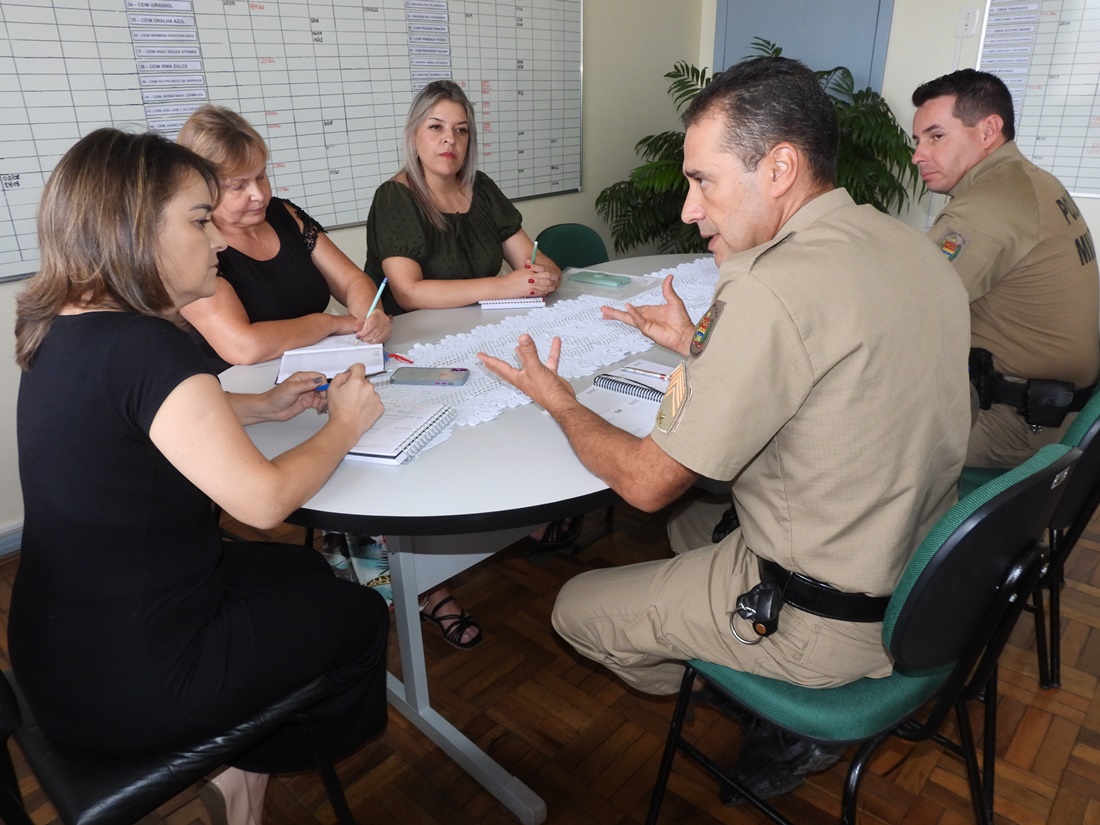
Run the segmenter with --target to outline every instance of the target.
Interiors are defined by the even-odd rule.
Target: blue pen
[[[331,382],[327,382],[320,386],[315,388],[314,392],[321,392],[326,391],[329,387]]]
[[[369,308],[364,316],[364,323],[377,306],[381,298],[383,292],[388,282],[388,277],[384,277],[376,292],[376,294]],[[360,339],[356,338],[355,345],[360,344]]]

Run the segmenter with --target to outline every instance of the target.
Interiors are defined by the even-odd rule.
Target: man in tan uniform
[[[605,318],[628,323],[687,359],[672,374],[653,432],[641,440],[608,424],[578,402],[571,386],[554,372],[561,344],[556,338],[544,366],[529,336],[519,338],[520,370],[484,354],[479,356],[494,373],[526,392],[559,422],[581,461],[632,505],[652,512],[674,501],[701,475],[730,481],[742,526],[714,545],[709,537],[720,508],[689,507],[669,523],[675,558],[582,574],[565,585],[554,608],[554,626],[581,654],[606,665],[629,684],[650,694],[674,693],[683,677],[683,660],[694,657],[795,683],[823,687],[889,674],[892,665],[880,639],[883,608],[912,552],[932,524],[952,505],[967,440],[969,396],[964,364],[969,340],[965,294],[944,258],[921,234],[834,188],[838,136],[835,114],[812,72],[796,61],[766,56],[742,63],[715,77],[687,110],[684,171],[690,185],[681,218],[697,225],[722,269],[711,308],[695,325],[667,279],[663,305],[603,310]],[[786,603],[774,633],[759,637],[734,605],[764,580],[783,587]],[[828,766],[819,750],[793,747],[795,759],[782,783],[767,775],[750,786],[765,796],[791,789],[809,769]]]
[[[1089,231],[1074,202],[1057,179],[1024,158],[1014,143],[1014,114],[1010,93],[998,77],[968,68],[923,84],[913,93],[915,150],[913,158],[928,189],[951,197],[928,233],[954,267],[969,295],[973,354],[971,372],[979,404],[965,463],[971,467],[1012,468],[1032,456],[1042,445],[1058,441],[1100,376],[1100,318],[1096,253]]]

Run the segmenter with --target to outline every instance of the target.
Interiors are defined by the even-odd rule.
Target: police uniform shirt
[[[971,299],[972,346],[988,349],[994,356],[994,368],[1008,377],[1066,380],[1081,388],[1094,384],[1100,372],[1100,291],[1095,250],[1089,230],[1075,203],[1057,179],[1025,159],[1011,140],[972,168],[948,194],[951,198],[928,233],[956,270]]]
[[[689,358],[671,382],[651,437],[673,459],[704,476],[731,480],[742,529],[730,536],[758,555],[848,592],[890,595],[911,552],[934,523],[954,502],[969,430],[969,391],[965,365],[969,343],[966,295],[943,256],[919,233],[868,206],[856,206],[844,190],[835,190],[815,198],[788,221],[772,241],[731,257],[722,267],[713,306],[700,323]]]

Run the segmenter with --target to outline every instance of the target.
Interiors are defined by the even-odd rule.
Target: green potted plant
[[[908,134],[898,123],[884,98],[872,89],[855,90],[850,70],[842,66],[815,73],[837,112],[840,128],[837,185],[846,188],[856,202],[871,204],[884,213],[900,211],[916,188],[924,189],[916,169],[910,162],[911,150]],[[634,148],[644,163],[630,172],[629,179],[610,185],[596,197],[596,211],[610,226],[616,252],[621,254],[646,243],[653,243],[659,252],[703,252],[706,248],[695,227],[680,222],[680,212],[688,186],[682,174],[684,132],[668,131],[642,138]],[[700,69],[681,60],[664,76],[671,80],[668,91],[678,112],[711,80],[707,68]],[[779,56],[782,49],[767,40],[755,37],[752,48],[758,53]]]

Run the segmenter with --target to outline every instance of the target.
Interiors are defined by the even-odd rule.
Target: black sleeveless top
[[[287,320],[325,311],[331,296],[327,281],[312,261],[311,254],[316,245],[317,233],[326,230],[295,204],[279,198],[272,198],[266,210],[266,219],[278,236],[281,248],[270,260],[258,261],[229,246],[218,254],[219,274],[233,287],[251,322]],[[216,373],[230,366],[196,330],[191,331]],[[286,208],[289,203],[305,226],[302,231]]]

